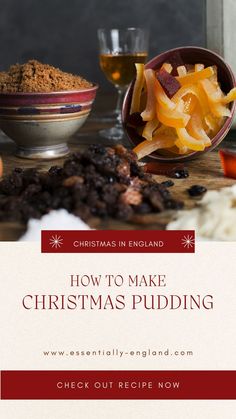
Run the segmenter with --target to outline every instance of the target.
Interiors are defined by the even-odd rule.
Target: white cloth
[[[69,213],[65,209],[56,210],[52,211],[48,214],[43,216],[40,220],[34,219],[29,220],[26,233],[20,238],[20,241],[41,241],[41,230],[90,230],[90,227],[80,219],[80,218]]]
[[[231,187],[223,188],[217,191],[215,190],[207,192],[196,208],[189,210],[179,211],[175,220],[166,225],[168,230],[195,230],[197,239],[227,241],[236,241],[236,184]]]

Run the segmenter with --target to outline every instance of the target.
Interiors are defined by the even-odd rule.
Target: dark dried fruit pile
[[[92,216],[104,217],[108,216],[123,220],[131,220],[135,214],[144,214],[163,211],[165,209],[177,209],[182,208],[183,204],[173,199],[170,193],[163,184],[159,184],[153,181],[150,175],[145,174],[137,164],[136,156],[130,151],[121,146],[113,148],[105,148],[99,145],[94,145],[89,147],[87,151],[71,155],[65,162],[63,167],[54,166],[47,172],[41,172],[34,169],[28,169],[24,170],[17,168],[0,183],[0,221],[17,221],[25,223],[31,218],[39,218],[53,209],[63,208],[87,221]]]

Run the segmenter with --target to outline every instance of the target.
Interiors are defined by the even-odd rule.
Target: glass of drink
[[[135,76],[136,72],[135,63],[145,63],[147,58],[148,44],[148,30],[141,28],[127,28],[123,29],[98,29],[98,36],[100,52],[100,66],[106,77],[115,87],[118,92],[118,97],[116,109],[116,123],[112,128],[101,130],[100,133],[103,137],[114,140],[120,140],[123,138],[124,134],[121,121],[121,109],[123,96],[128,86]]]

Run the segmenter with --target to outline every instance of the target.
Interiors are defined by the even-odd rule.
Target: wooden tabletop
[[[201,158],[186,163],[189,173],[189,177],[185,179],[174,179],[175,185],[170,189],[174,197],[183,200],[185,204],[185,208],[190,208],[196,205],[196,199],[191,199],[186,191],[191,185],[198,184],[205,186],[208,189],[218,189],[222,187],[234,185],[235,180],[224,177],[221,167],[218,154],[218,150],[205,154]],[[114,143],[101,137],[98,132],[105,127],[112,126],[113,122],[107,118],[104,120],[109,111],[114,108],[114,100],[115,96],[106,96],[98,96],[94,109],[86,123],[70,142],[69,146],[71,151],[81,150],[85,149],[88,145],[99,142],[104,145],[113,145]],[[4,174],[10,173],[13,168],[18,167],[26,168],[29,167],[35,167],[41,170],[47,170],[53,165],[62,165],[64,159],[37,161],[21,159],[14,156],[15,146],[13,142],[0,131],[0,154],[3,158],[4,170]],[[108,229],[163,229],[173,216],[173,212],[168,211],[160,214],[153,214],[142,217],[141,224],[119,222],[114,220],[91,220],[93,227]],[[14,223],[0,223],[0,240],[17,240],[25,229],[24,226]],[[236,133],[232,131],[224,141],[223,146],[229,143],[236,145]],[[162,181],[168,179],[164,176],[155,176],[158,181]],[[126,138],[123,143],[127,146],[131,146]]]

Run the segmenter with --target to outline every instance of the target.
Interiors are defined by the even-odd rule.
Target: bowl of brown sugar
[[[67,142],[85,122],[91,110],[96,94],[98,86],[90,82],[79,76],[64,72],[50,65],[43,64],[35,60],[31,60],[24,64],[16,64],[11,66],[7,72],[0,72],[0,127],[6,135],[10,137],[17,145],[16,155],[20,157],[34,159],[48,159],[61,157],[65,155],[69,152]]]

